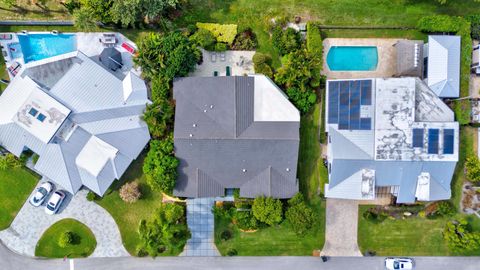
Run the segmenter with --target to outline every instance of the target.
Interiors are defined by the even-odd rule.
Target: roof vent
[[[197,125],[195,123],[191,126],[196,127]]]
[[[288,168],[286,168],[286,171],[289,172],[291,170]]]
[[[211,106],[210,104],[210,108],[213,109],[214,107],[213,103]]]
[[[193,137],[193,134],[189,134],[189,137]]]
[[[206,113],[208,111],[206,109],[202,112]]]
[[[242,168],[242,172],[244,172],[244,173],[248,171],[244,168],[243,170]]]

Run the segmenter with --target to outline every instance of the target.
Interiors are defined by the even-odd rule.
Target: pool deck
[[[92,33],[77,32],[73,33],[61,33],[64,34],[74,34],[76,37],[76,49],[80,51],[96,62],[99,62],[98,57],[106,46],[100,42],[100,38],[107,32],[94,32]],[[140,69],[131,69],[134,67],[133,56],[125,49],[121,45],[124,41],[133,47],[137,48],[135,44],[120,33],[114,33],[118,42],[113,46],[122,54],[123,67],[115,72],[108,70],[121,79],[127,74],[130,70],[138,75],[141,73]],[[26,65],[24,61],[23,57],[13,58],[12,54],[9,50],[8,44],[19,42],[18,35],[22,35],[22,33],[16,33],[9,32],[5,33],[0,33],[1,34],[11,34],[13,39],[7,40],[0,40],[1,49],[5,59],[7,69],[16,62],[21,63],[22,68]],[[28,32],[28,34],[48,34],[51,32]],[[26,64],[37,63],[43,60],[33,61]],[[13,79],[12,73],[8,72],[10,79]],[[61,58],[61,55],[53,57]]]
[[[322,76],[323,74],[329,79],[343,79],[364,78],[387,77],[392,77],[396,71],[397,55],[395,47],[393,45],[400,39],[387,39],[365,38],[328,38],[323,41],[324,52]],[[378,62],[376,70],[370,71],[331,71],[326,61],[329,49],[333,46],[376,46],[378,51]]]

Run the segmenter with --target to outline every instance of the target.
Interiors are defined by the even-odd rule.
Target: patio
[[[203,57],[203,61],[201,65],[197,65],[196,70],[190,75],[196,77],[208,77],[217,75],[218,76],[242,76],[248,74],[255,74],[252,59],[256,51],[234,51],[216,52],[208,51],[201,49]],[[227,73],[227,66],[230,70],[228,75]]]
[[[392,77],[396,72],[397,55],[395,47],[393,45],[400,39],[383,39],[365,38],[367,39],[359,38],[328,38],[323,41],[324,51],[323,69],[322,74],[324,75],[329,79],[344,79],[361,78],[384,77]],[[376,70],[370,71],[331,71],[329,68],[326,60],[328,52],[332,46],[376,46],[378,53],[378,62]]]

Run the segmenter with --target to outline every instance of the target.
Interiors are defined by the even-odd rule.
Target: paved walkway
[[[354,200],[345,200],[328,198],[326,204],[326,237],[325,244],[321,253],[322,255],[333,256],[362,256],[357,244],[358,216],[358,202]]]
[[[75,219],[83,223],[91,229],[96,238],[97,246],[91,257],[112,257],[129,256],[122,243],[121,237],[116,223],[107,211],[93,202],[86,201],[86,195],[87,191],[82,190],[73,197],[69,196],[57,215],[49,216],[44,211],[44,207],[33,207],[27,201],[24,205],[9,228],[0,232],[0,239],[9,249],[23,255],[34,256],[36,244],[45,231],[56,222],[62,219],[69,218]]]
[[[215,203],[215,198],[198,198],[196,199],[187,199],[187,223],[191,233],[191,237],[188,241],[181,256],[221,256],[214,243],[214,216],[212,212],[212,208]]]

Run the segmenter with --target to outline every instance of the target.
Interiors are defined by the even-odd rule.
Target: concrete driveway
[[[320,254],[328,256],[362,256],[357,243],[358,217],[358,202],[354,200],[345,200],[328,198],[326,204],[326,237],[325,244]]]
[[[36,244],[45,231],[56,222],[62,219],[71,218],[78,220],[90,228],[95,236],[97,242],[97,246],[91,257],[114,257],[129,256],[122,243],[121,237],[116,223],[109,213],[104,209],[95,203],[86,200],[87,191],[81,190],[74,196],[68,196],[58,214],[51,216],[47,215],[44,211],[44,206],[34,207],[27,202],[24,205],[9,228],[0,232],[0,240],[11,250],[22,255],[30,256],[34,256]]]

